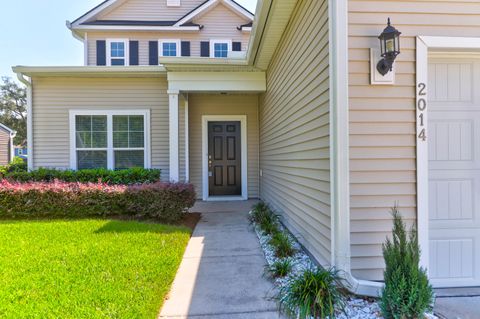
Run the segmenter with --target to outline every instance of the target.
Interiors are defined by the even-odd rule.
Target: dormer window
[[[180,40],[175,40],[169,39],[171,40],[160,40],[159,43],[159,51],[161,56],[166,57],[176,57],[180,56]]]
[[[181,0],[166,0],[167,2],[167,6],[173,6],[177,7],[181,5]]]
[[[230,40],[212,40],[211,43],[210,53],[212,58],[227,58],[230,51],[232,51],[232,41]]]
[[[128,66],[128,40],[124,39],[108,39],[107,42],[107,66]]]

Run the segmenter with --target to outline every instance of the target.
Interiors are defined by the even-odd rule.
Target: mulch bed
[[[180,222],[180,224],[189,228],[193,231],[201,218],[201,213],[197,213],[193,212],[192,213],[188,213],[184,219]]]

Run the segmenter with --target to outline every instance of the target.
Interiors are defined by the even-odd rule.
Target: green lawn
[[[0,222],[0,318],[156,318],[172,283],[191,232],[186,228],[144,223],[104,220],[63,221],[8,221]]]

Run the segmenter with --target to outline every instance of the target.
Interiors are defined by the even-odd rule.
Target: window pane
[[[79,148],[92,148],[91,133],[90,131],[88,132],[76,132],[76,147]]]
[[[129,116],[113,116],[113,130],[116,131],[128,131],[128,126]]]
[[[144,146],[144,133],[142,132],[130,132],[129,135],[129,147],[132,148],[143,148]]]
[[[107,117],[105,116],[92,116],[92,131],[107,131]]]
[[[162,44],[162,48],[163,56],[176,56],[177,54],[177,46],[175,42],[169,43],[165,42]]]
[[[214,57],[225,58],[228,56],[228,44],[226,43],[214,43]]]
[[[77,151],[77,169],[82,170],[80,169],[103,168],[107,168],[107,151]]]
[[[124,66],[125,64],[125,60],[123,59],[111,59],[111,65],[114,66]]]
[[[130,116],[113,116],[113,140],[114,148],[144,148],[144,116],[140,115],[132,115]]]
[[[91,129],[91,116],[89,115],[86,116],[82,115],[77,115],[76,118],[76,131],[90,131]]]
[[[144,151],[116,151],[114,152],[115,156],[115,169],[123,169],[135,167],[144,167]]]
[[[92,132],[92,141],[91,148],[107,148],[107,132]]]
[[[128,148],[129,143],[128,142],[128,132],[114,132],[113,135],[113,144],[114,148]]]
[[[123,42],[112,42],[111,45],[111,57],[125,57],[125,43]]]
[[[143,132],[144,130],[144,118],[141,114],[140,116],[130,116],[129,121],[130,119],[130,130],[132,131]]]

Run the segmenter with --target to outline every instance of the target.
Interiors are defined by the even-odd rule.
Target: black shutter
[[[106,64],[106,41],[104,40],[97,40],[96,42],[97,60],[97,62],[96,60],[98,66],[105,66]]]
[[[129,65],[139,65],[139,41],[130,41],[129,44]]]
[[[201,44],[201,57],[209,57],[210,55],[210,43],[207,41],[202,41]]]
[[[188,41],[182,41],[181,44],[181,56],[189,57],[191,55],[190,50],[190,42]]]
[[[242,51],[241,48],[241,44],[243,43],[239,42],[233,42],[232,45],[232,51]]]
[[[159,63],[158,59],[159,57],[158,49],[159,45],[158,46],[158,41],[149,41],[149,65],[158,65]]]

